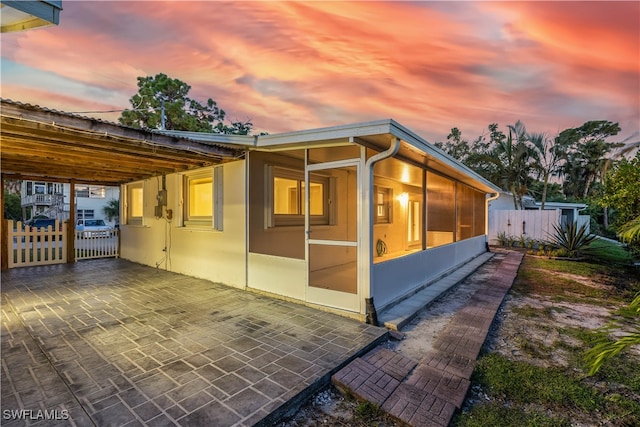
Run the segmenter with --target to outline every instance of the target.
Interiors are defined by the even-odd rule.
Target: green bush
[[[596,236],[587,232],[587,227],[584,225],[578,227],[576,221],[570,224],[558,225],[554,225],[555,234],[551,238],[550,243],[556,248],[558,252],[564,254],[556,256],[565,256],[574,258],[579,256],[581,250],[587,247],[596,237]]]

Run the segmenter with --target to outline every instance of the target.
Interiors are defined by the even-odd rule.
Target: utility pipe
[[[492,193],[494,194],[487,199],[486,198],[485,217],[485,230],[486,240],[485,244],[487,252],[489,251],[489,203],[494,200],[498,199],[500,197],[500,193],[499,192],[497,193]]]
[[[401,143],[401,139],[396,137],[388,149],[373,156],[365,161],[362,198],[363,216],[366,220],[362,222],[364,230],[361,234],[361,242],[360,257],[361,263],[360,272],[361,294],[367,302],[365,306],[367,317],[367,321],[373,323],[377,318],[371,294],[371,282],[373,263],[373,247],[372,243],[373,233],[372,197],[373,181],[373,168],[376,163],[382,160],[392,157],[398,153]]]

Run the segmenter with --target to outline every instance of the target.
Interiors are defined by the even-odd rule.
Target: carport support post
[[[0,197],[0,219],[1,223],[0,232],[0,269],[4,270],[8,268],[8,252],[9,248],[8,243],[8,234],[7,221],[4,216],[4,203],[5,199],[4,192],[4,174],[0,174],[0,186],[1,190]]]
[[[75,181],[71,180],[70,185],[69,220],[67,228],[67,263],[75,263],[75,220],[76,208],[75,185]]]

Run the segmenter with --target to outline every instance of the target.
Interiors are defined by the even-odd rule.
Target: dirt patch
[[[556,366],[568,367],[571,363],[569,354],[563,347],[577,347],[581,342],[569,334],[560,333],[565,328],[581,328],[595,330],[606,325],[615,308],[584,304],[556,302],[549,298],[541,297],[535,298],[524,296],[509,294],[497,314],[492,328],[485,342],[484,350],[488,352],[496,352],[514,360],[522,361],[543,367]]]

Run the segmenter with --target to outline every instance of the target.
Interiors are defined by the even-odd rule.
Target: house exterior
[[[486,251],[487,193],[498,195],[498,188],[393,120],[373,122],[262,136],[236,136],[168,131],[164,133],[198,141],[241,149],[244,154],[222,164],[129,183],[121,187],[121,257],[140,263],[308,304],[364,320],[372,298],[379,312],[427,285],[431,281]]]
[[[23,213],[23,218],[27,221],[37,216],[43,216],[64,221],[69,219],[69,215],[71,196],[71,188],[70,184],[27,180],[22,180],[21,185],[21,205]],[[106,223],[112,226],[116,225],[115,220],[110,221],[103,215],[103,209],[110,200],[119,200],[121,188],[112,186],[81,184],[75,184],[75,195],[76,219],[104,219]]]

